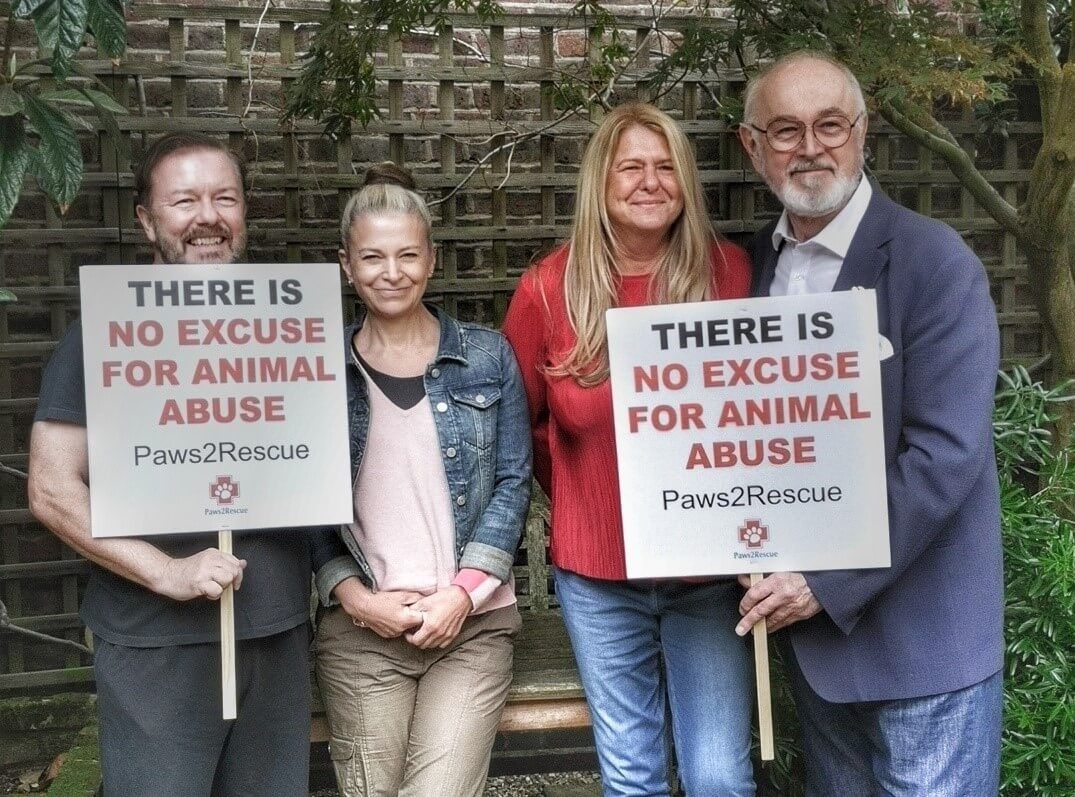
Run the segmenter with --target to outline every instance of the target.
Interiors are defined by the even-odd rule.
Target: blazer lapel
[[[779,252],[772,245],[772,234],[775,229],[775,223],[770,223],[758,233],[753,249],[754,259],[754,277],[752,284],[751,297],[767,297],[775,274]]]
[[[834,291],[844,291],[854,287],[873,288],[888,262],[888,252],[884,245],[891,237],[892,202],[875,185],[873,195],[866,212],[854,236],[833,288]]]

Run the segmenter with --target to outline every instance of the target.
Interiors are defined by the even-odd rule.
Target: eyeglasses
[[[814,139],[825,148],[839,148],[849,140],[851,131],[865,114],[861,112],[852,120],[841,114],[831,114],[816,119],[810,126]],[[779,119],[762,128],[748,123],[748,127],[764,135],[771,148],[778,152],[789,152],[797,148],[805,138],[807,125],[797,120]]]

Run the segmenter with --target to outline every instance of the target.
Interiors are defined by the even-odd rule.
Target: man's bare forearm
[[[188,600],[200,597],[217,599],[228,586],[239,588],[246,562],[212,547],[188,557],[174,559],[147,542],[130,538],[94,538],[91,533],[86,429],[77,425],[57,422],[36,422],[32,430],[28,487],[30,508],[39,521],[76,551],[97,564],[126,579],[164,596],[177,600]]]
[[[28,488],[30,508],[35,517],[66,544],[86,558],[122,577],[154,591],[159,591],[163,573],[170,558],[154,546],[141,540],[124,538],[95,538],[91,536],[89,490],[85,480],[86,464],[85,429],[69,424],[46,422],[35,424],[31,440]]]

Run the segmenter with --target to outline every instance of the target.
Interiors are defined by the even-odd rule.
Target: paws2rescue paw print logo
[[[212,482],[210,486],[210,496],[219,506],[226,506],[232,504],[234,500],[239,496],[239,483],[232,480],[232,477],[228,475],[217,476],[216,481]]]
[[[763,548],[765,544],[769,539],[769,531],[768,527],[762,524],[760,520],[748,519],[744,523],[738,530],[739,541],[748,549],[758,549]]]

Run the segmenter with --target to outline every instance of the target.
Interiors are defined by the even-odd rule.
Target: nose
[[[803,138],[798,147],[798,151],[807,157],[815,157],[823,153],[825,149],[818,141],[814,135],[812,126],[807,125],[804,131]]]
[[[218,222],[220,217],[216,207],[210,198],[207,197],[198,202],[195,221],[203,225],[208,226],[214,225]]]
[[[644,169],[643,174],[643,187],[650,192],[658,190],[660,184],[656,165],[652,164],[648,164]]]
[[[402,269],[398,260],[393,257],[387,257],[384,262],[384,274],[386,279],[391,282],[397,282],[402,276]]]

